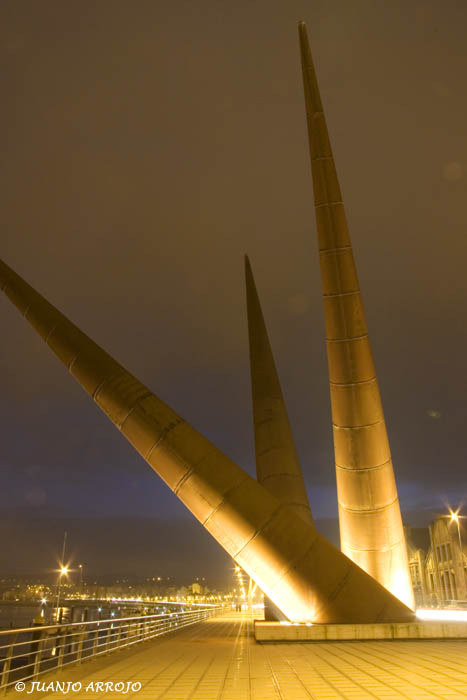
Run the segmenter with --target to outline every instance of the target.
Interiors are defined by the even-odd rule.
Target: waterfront
[[[125,603],[114,601],[87,601],[83,602],[78,601],[67,601],[62,608],[61,618],[63,623],[70,622],[92,621],[96,620],[127,617],[144,613],[154,614],[177,610],[184,611],[192,606],[173,602],[136,604],[132,602]],[[19,628],[33,626],[37,618],[41,617],[44,625],[54,623],[53,614],[53,608],[47,604],[43,605],[38,601],[34,603],[28,602],[22,603],[18,601],[9,603],[2,601],[0,605],[0,630]]]

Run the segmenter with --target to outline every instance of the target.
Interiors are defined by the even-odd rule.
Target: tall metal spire
[[[408,621],[414,618],[409,609],[334,547],[311,526],[234,463],[120,365],[4,263],[0,262],[0,287],[79,383],[152,468],[210,533],[290,620],[310,622],[359,622]]]
[[[304,22],[300,22],[299,29],[301,56],[322,280],[331,399],[341,540],[342,551],[408,605],[413,608],[414,602],[397,491],[383,412],[342,198]]]
[[[254,424],[257,480],[279,499],[290,506],[310,524],[314,524],[307,496],[304,482],[294,443],[291,429],[272,352],[249,260],[245,255],[245,267],[251,376]]]

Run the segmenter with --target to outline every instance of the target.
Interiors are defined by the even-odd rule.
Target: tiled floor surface
[[[68,693],[69,699],[78,700],[95,697],[121,699],[122,693],[93,693],[84,689],[92,681],[139,681],[143,684],[139,692],[126,694],[134,700],[302,700],[339,698],[362,699],[467,700],[467,641],[402,641],[259,644],[254,641],[252,624],[248,617],[239,614],[210,620],[185,629],[129,651],[117,652],[99,660],[86,662],[82,666],[65,669],[61,673],[44,677],[44,682],[59,679],[63,681],[82,681],[82,691]],[[36,693],[27,695],[29,687],[22,693],[11,691],[7,697],[23,695],[23,700],[38,698]],[[64,696],[56,691],[57,700]],[[39,696],[50,698],[51,693]]]

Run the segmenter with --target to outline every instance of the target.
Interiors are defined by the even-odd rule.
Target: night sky
[[[467,4],[456,1],[338,0],[245,2],[67,1],[2,0],[0,14],[2,158],[0,164],[1,257],[58,308],[242,467],[255,472],[242,254],[250,256],[315,517],[324,533],[335,538],[336,500],[327,367],[313,203],[296,24],[302,18],[307,24],[352,237],[388,427],[404,520],[425,526],[436,513],[467,500],[466,448],[467,266],[467,52],[465,40]],[[213,582],[227,575],[231,561],[103,415],[7,299],[1,296],[1,402],[0,573],[39,572],[54,567],[64,528],[69,530],[70,553],[90,571],[209,577]]]

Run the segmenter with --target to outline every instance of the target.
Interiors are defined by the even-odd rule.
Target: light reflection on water
[[[11,605],[0,604],[0,629],[7,629],[11,627],[26,627],[31,626],[33,620],[40,612],[41,606],[40,604],[26,605]]]
[[[43,606],[38,602],[34,604],[8,604],[0,602],[0,630],[33,626],[35,618],[41,615],[43,609],[43,619],[45,624],[54,624],[52,607],[47,605]],[[105,619],[135,616],[142,614],[141,609],[133,606],[107,605],[103,604],[100,609],[95,605],[77,605],[72,607],[62,607],[62,623],[89,621],[94,621],[100,619]],[[155,614],[164,612],[168,609],[181,609],[167,604],[154,606],[154,609],[148,610],[148,614]]]

